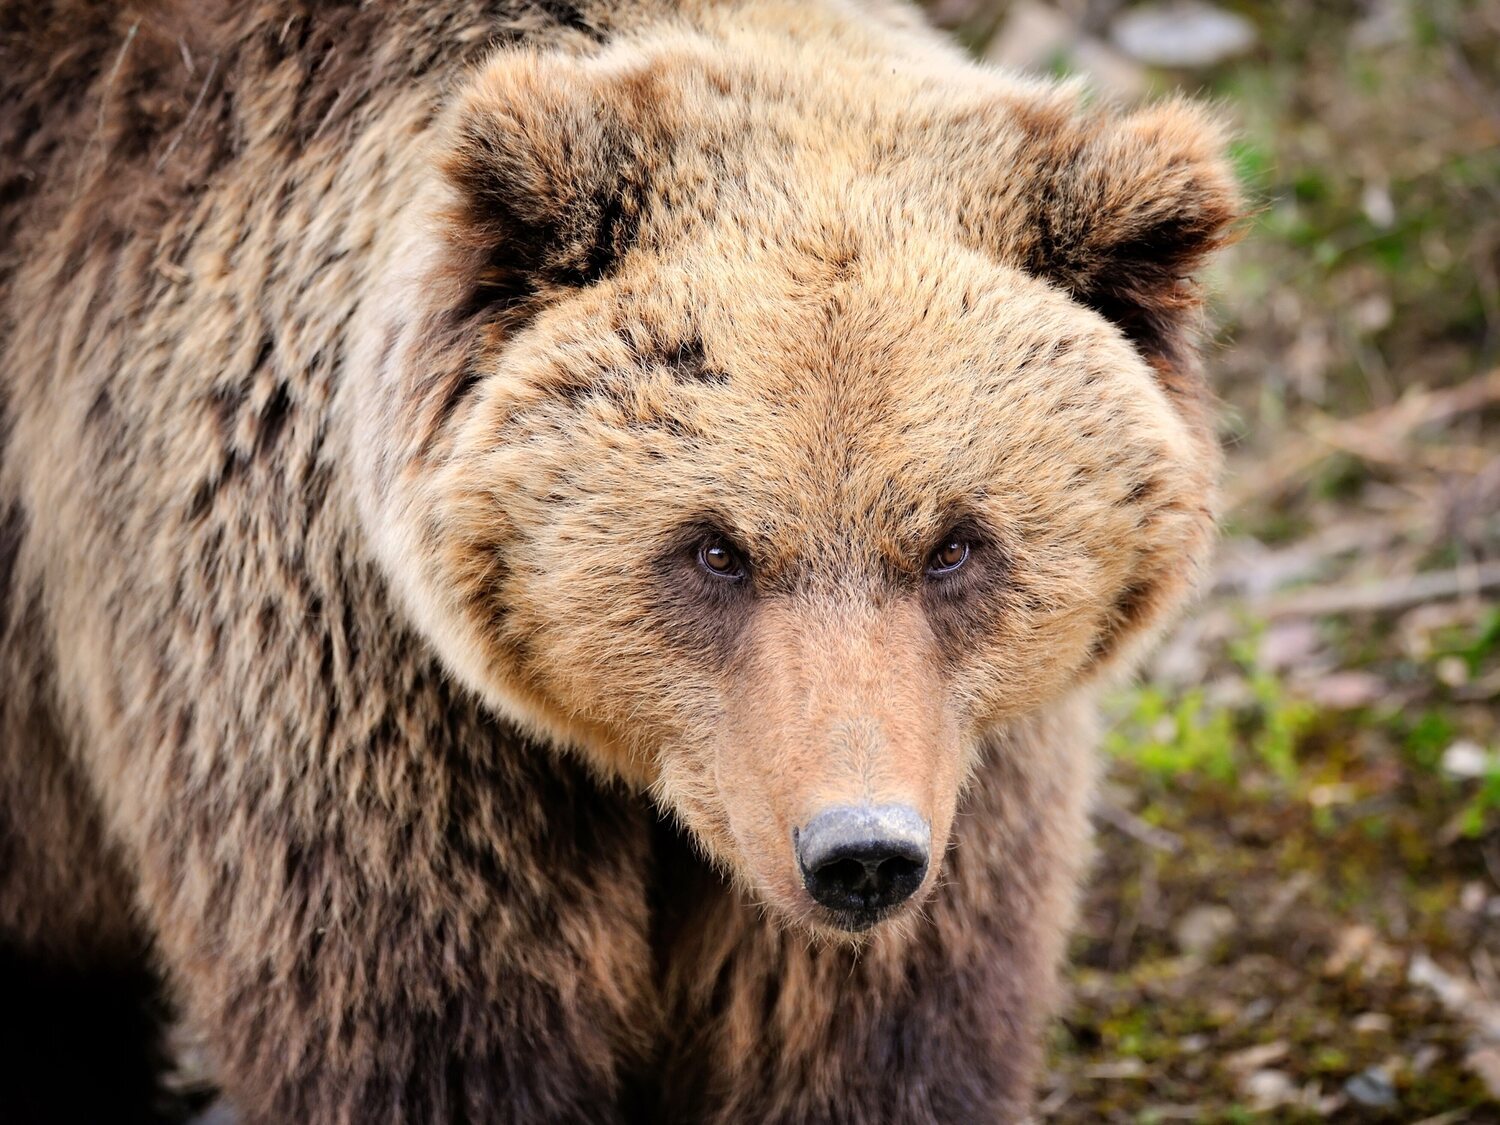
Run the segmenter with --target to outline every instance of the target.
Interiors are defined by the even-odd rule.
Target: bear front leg
[[[191,1030],[203,1039],[239,1125],[260,1123],[609,1122],[618,1120],[621,1073],[646,1050],[648,952],[642,876],[648,829],[639,809],[594,785],[577,767],[484,719],[433,669],[388,692],[385,713],[370,714],[364,737],[322,746],[180,746],[141,853],[142,896],[170,982]]]
[[[676,920],[668,936],[668,1001],[673,1038],[664,1069],[661,1120],[676,1122],[781,1122],[800,1125],[879,1125],[1023,1121],[1029,1111],[1047,1020],[1055,1005],[1057,968],[1073,918],[1076,884],[1088,850],[1088,809],[1092,777],[1090,721],[1085,713],[1040,719],[996,739],[963,802],[939,884],[920,916],[893,922],[861,948],[817,939],[779,925],[726,890],[712,891],[713,874],[703,870],[699,894],[708,905]]]

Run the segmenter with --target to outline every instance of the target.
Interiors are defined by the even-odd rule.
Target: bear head
[[[1189,276],[1224,239],[1239,206],[1218,127],[1201,109],[1175,101],[1127,114],[1085,106],[1077,87],[1019,80],[930,51],[901,59],[792,41],[773,53],[682,30],[571,53],[504,48],[479,69],[431,136],[431,180],[413,203],[397,281],[378,306],[364,362],[380,392],[362,405],[365,521],[409,613],[452,671],[521,728],[650,793],[731,877],[780,916],[828,933],[852,933],[908,911],[935,883],[965,783],[1002,725],[1085,691],[1122,669],[1188,593],[1210,546],[1217,457],[1194,351],[1198,293]]]

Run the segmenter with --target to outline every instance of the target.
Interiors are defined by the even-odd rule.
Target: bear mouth
[[[863,934],[901,910],[899,906],[888,906],[848,910],[826,911],[828,924],[848,934]]]

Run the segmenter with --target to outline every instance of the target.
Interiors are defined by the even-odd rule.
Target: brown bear
[[[1217,457],[1195,345],[1200,294],[1189,276],[1224,239],[1238,207],[1217,124],[1181,101],[1127,112],[1089,104],[1077,85],[1024,80],[971,63],[909,10],[883,0],[255,0],[4,0],[0,22],[0,957],[6,978],[0,1118],[57,1121],[112,1081],[111,1121],[148,1115],[152,1084],[120,1061],[147,1040],[135,998],[153,982],[203,1055],[239,1122],[981,1122],[1024,1118],[1087,842],[1094,698],[1183,600],[1210,544]],[[54,1046],[75,1078],[34,1090]]]

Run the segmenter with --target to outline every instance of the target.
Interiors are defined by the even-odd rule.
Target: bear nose
[[[794,843],[805,886],[813,898],[838,916],[839,923],[849,930],[863,930],[876,922],[882,914],[910,897],[924,881],[929,858],[930,828],[926,820],[908,805],[833,806],[815,815],[804,828],[794,833]]]

